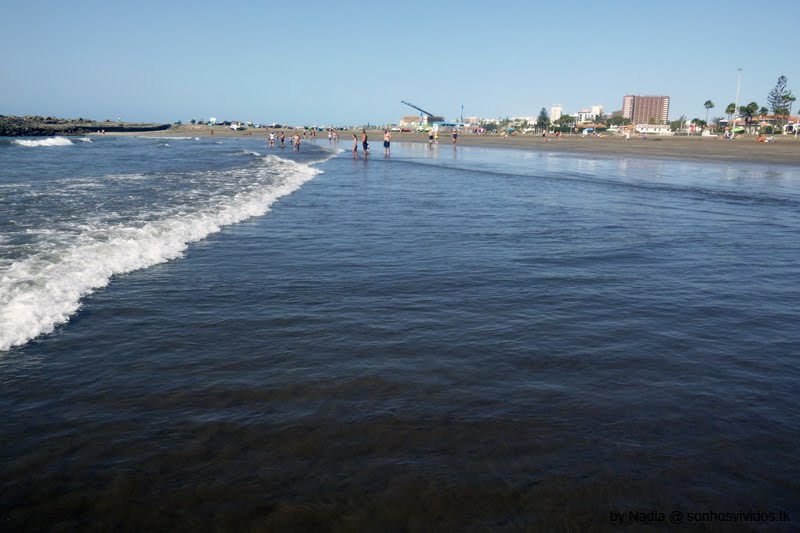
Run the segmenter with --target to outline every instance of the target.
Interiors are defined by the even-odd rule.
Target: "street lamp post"
[[[741,74],[743,69],[740,66],[737,70],[738,72],[737,83],[737,87],[734,113],[733,124],[731,128],[731,134],[732,138],[735,137],[735,132],[734,132],[737,115],[739,109],[738,105],[740,89]]]

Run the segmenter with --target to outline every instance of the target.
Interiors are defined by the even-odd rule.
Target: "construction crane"
[[[424,110],[417,106],[405,101],[400,102],[419,111],[429,116],[433,117],[434,115],[431,113]]]

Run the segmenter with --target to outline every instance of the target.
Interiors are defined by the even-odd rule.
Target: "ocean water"
[[[684,525],[712,530],[731,528],[733,516],[708,513],[749,513],[736,528],[789,530],[798,527],[800,494],[800,167],[684,162],[488,149],[394,143],[388,160],[378,147],[367,162],[320,140],[293,153],[251,139],[95,138],[0,140],[0,527],[4,530],[238,530],[439,531],[615,528],[614,513],[624,513],[625,524]]]

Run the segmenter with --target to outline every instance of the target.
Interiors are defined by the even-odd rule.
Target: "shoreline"
[[[754,136],[742,136],[734,140],[724,140],[719,138],[687,137],[664,137],[650,136],[645,139],[634,137],[627,140],[621,137],[586,137],[575,135],[544,138],[532,135],[519,135],[504,137],[497,135],[477,135],[463,133],[458,136],[457,146],[488,147],[567,153],[590,156],[651,158],[669,160],[685,160],[786,165],[800,165],[800,139],[788,136],[777,136],[775,143],[757,143]],[[180,126],[163,131],[141,132],[115,132],[107,134],[114,136],[136,136],[159,137],[174,136],[266,139],[269,133],[282,131],[278,129],[250,129],[243,131],[234,131],[222,126],[213,127],[199,126]],[[410,142],[424,144],[428,142],[426,134],[392,132],[392,142]],[[383,130],[368,130],[368,135],[375,150],[382,148]],[[452,147],[451,137],[446,135],[440,140],[439,149]],[[340,145],[349,144],[351,131],[340,132]],[[327,142],[327,132],[317,132],[317,143]]]

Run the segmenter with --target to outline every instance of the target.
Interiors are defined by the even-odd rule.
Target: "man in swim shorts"
[[[364,158],[366,158],[368,154],[369,145],[368,142],[368,137],[365,129],[362,129],[362,147],[364,151]]]
[[[390,149],[391,135],[388,130],[384,130],[384,140],[383,144],[384,148],[384,155],[389,157],[390,153]]]

